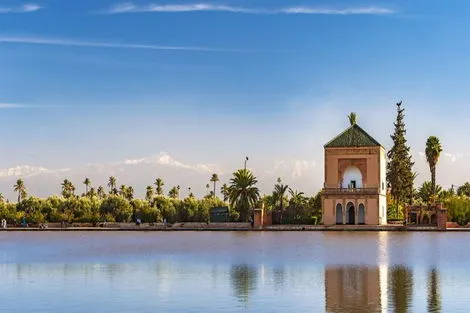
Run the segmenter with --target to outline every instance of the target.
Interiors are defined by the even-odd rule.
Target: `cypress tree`
[[[407,145],[407,141],[405,137],[406,131],[404,120],[404,109],[401,107],[402,103],[401,101],[395,105],[397,105],[397,117],[393,127],[395,127],[394,132],[391,136],[394,144],[387,154],[388,159],[387,170],[387,179],[389,186],[391,189],[391,195],[397,206],[397,219],[399,212],[399,205],[404,202],[412,203],[413,183],[415,175],[412,171],[413,163],[411,158],[410,149]]]

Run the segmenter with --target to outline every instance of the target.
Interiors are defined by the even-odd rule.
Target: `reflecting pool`
[[[469,233],[366,232],[17,232],[0,232],[0,312],[264,312],[426,312],[467,312],[470,304],[470,261]]]

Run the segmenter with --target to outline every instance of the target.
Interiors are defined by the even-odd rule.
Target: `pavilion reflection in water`
[[[339,267],[327,267],[325,270],[325,299],[326,311],[331,313],[358,312],[381,312],[381,302],[382,298],[381,293],[380,270],[378,267],[345,266]]]

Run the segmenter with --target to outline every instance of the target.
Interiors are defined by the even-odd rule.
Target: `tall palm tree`
[[[152,201],[154,195],[154,191],[152,185],[151,187],[150,185],[146,187],[146,197],[145,197],[148,202]]]
[[[105,196],[105,191],[103,187],[104,186],[99,186],[97,190],[97,194],[100,199],[104,198]]]
[[[15,185],[14,186],[14,191],[17,192],[18,192],[18,203],[22,201],[21,200],[25,198],[27,194],[26,192],[26,188],[22,179],[18,179]]]
[[[229,196],[229,189],[227,185],[227,184],[224,183],[221,188],[221,194],[223,195],[223,199],[225,203],[228,200]]]
[[[436,166],[438,162],[442,148],[440,142],[438,138],[434,136],[430,136],[427,140],[426,145],[425,155],[430,168],[431,174],[431,183],[434,197],[436,194]]]
[[[88,195],[88,191],[89,187],[91,184],[91,182],[89,178],[85,178],[84,182],[82,183],[85,185],[86,189],[85,195]]]
[[[116,193],[117,189],[116,191],[116,183],[117,181],[115,177],[114,176],[110,176],[112,177],[109,177],[108,186],[110,189],[110,194]]]
[[[351,112],[348,116],[349,121],[351,126],[355,125],[357,122],[357,114],[355,112]]]
[[[229,199],[231,206],[239,211],[240,215],[240,220],[245,222],[249,220],[251,214],[251,210],[258,200],[259,198],[259,189],[256,187],[257,181],[256,177],[252,174],[250,170],[246,169],[241,169],[233,173],[233,177],[230,181],[229,192]]]
[[[216,188],[216,184],[219,180],[219,178],[217,174],[215,173],[213,174],[212,175],[210,181],[213,182],[213,192],[215,198]]]
[[[163,195],[163,190],[164,182],[162,178],[158,178],[156,179],[154,184],[156,185],[156,194],[159,195]]]
[[[0,194],[0,203],[4,203],[5,199],[3,194],[1,192]]]
[[[278,219],[279,223],[282,223],[283,214],[284,208],[283,206],[284,202],[284,198],[285,194],[288,189],[288,185],[283,185],[280,177],[277,181],[279,183],[275,185],[275,188],[273,194],[275,198],[279,204],[278,215]]]
[[[205,194],[208,195],[209,194],[209,190],[210,186],[209,184],[206,184],[207,193]]]

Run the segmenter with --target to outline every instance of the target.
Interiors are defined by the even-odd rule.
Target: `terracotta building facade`
[[[385,149],[373,138],[355,123],[333,139],[324,146],[324,187],[322,191],[322,203],[323,225],[345,224],[383,225],[387,223],[386,184],[386,156]]]

